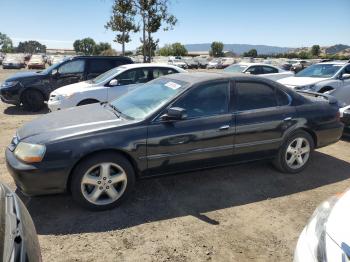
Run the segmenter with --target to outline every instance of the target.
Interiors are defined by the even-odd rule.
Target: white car
[[[168,60],[168,64],[171,65],[176,66],[180,68],[187,69],[188,67],[187,63],[181,60],[181,59],[172,58]]]
[[[214,69],[218,68],[219,63],[220,65],[221,59],[214,59],[210,61],[209,62],[207,66],[207,69]]]
[[[350,87],[350,62],[339,62],[328,62],[320,63],[312,65],[296,74],[294,77],[285,78],[278,81],[280,83],[290,88],[301,90],[306,90],[323,93],[325,92],[329,92],[336,89],[344,87]]]
[[[144,83],[162,76],[175,73],[186,72],[185,70],[175,66],[163,64],[129,64],[114,68],[102,74],[91,80],[68,85],[57,89],[51,93],[48,102],[48,106],[51,111],[55,111],[77,106],[94,103],[111,101]]]
[[[299,237],[294,255],[294,262],[319,262],[323,261],[342,262],[350,262],[350,229],[349,225],[350,217],[350,189],[342,195],[337,195],[324,202],[317,208]]]
[[[234,64],[224,69],[225,72],[236,73],[243,73],[255,75],[259,75],[259,76],[267,78],[274,81],[288,77],[294,76],[294,73],[290,71],[286,71],[280,68],[273,66],[269,64],[257,63],[237,63],[239,64]]]

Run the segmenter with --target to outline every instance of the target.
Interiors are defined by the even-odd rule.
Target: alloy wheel
[[[90,168],[86,171],[82,178],[81,183],[81,189],[82,193],[86,200],[90,202],[95,205],[106,205],[110,204],[114,202],[122,196],[126,188],[127,182],[127,177],[126,173],[122,167],[114,163],[107,162],[105,163],[101,163]]]
[[[298,169],[304,166],[307,162],[309,158],[311,147],[310,149],[310,144],[308,140],[305,138],[301,137],[297,137],[288,145],[285,156],[285,159],[288,166],[289,167],[293,169]]]

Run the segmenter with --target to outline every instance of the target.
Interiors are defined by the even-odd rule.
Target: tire
[[[78,103],[77,106],[88,105],[88,104],[99,103],[99,101],[94,99],[87,99],[85,100],[84,100]]]
[[[99,211],[111,209],[121,204],[128,196],[134,187],[135,181],[135,172],[130,162],[123,156],[117,153],[100,153],[87,158],[80,163],[79,163],[72,173],[72,177],[70,187],[73,199],[81,206],[94,211]]]
[[[36,90],[26,90],[22,95],[21,101],[25,110],[30,111],[34,111],[34,112],[38,111],[44,107],[44,96],[40,91]]]
[[[310,134],[304,131],[300,130],[295,132],[287,138],[279,150],[278,154],[276,158],[273,162],[274,166],[280,171],[284,173],[288,173],[293,174],[298,173],[305,169],[309,162],[313,152],[314,146],[314,141]]]

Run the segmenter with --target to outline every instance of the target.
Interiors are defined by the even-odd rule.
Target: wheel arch
[[[84,99],[78,102],[76,106],[84,105],[83,104],[84,102],[89,101],[92,103],[98,103],[102,102],[97,99],[93,98],[84,98]]]
[[[299,131],[303,131],[309,134],[312,137],[314,144],[315,149],[317,147],[318,139],[316,132],[311,129],[311,128],[304,126],[301,127],[299,127],[292,130],[286,134],[284,139],[283,140],[283,141],[295,133]]]
[[[33,90],[40,92],[43,95],[44,99],[44,100],[48,100],[48,98],[46,94],[39,88],[33,87],[28,87],[26,88],[25,88],[20,92],[19,97],[19,102],[22,103],[23,101],[22,102],[23,98],[23,94],[26,92]]]
[[[122,150],[118,149],[100,149],[102,150],[98,150],[90,152],[82,156],[79,160],[75,162],[72,168],[70,169],[69,174],[67,178],[66,185],[66,189],[69,193],[70,191],[71,182],[73,175],[73,174],[76,168],[80,163],[89,158],[102,153],[115,153],[119,154],[127,159],[130,163],[135,173],[136,180],[139,176],[139,173],[136,161],[126,152]]]

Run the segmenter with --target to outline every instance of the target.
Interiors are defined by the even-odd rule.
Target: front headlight
[[[315,88],[315,84],[311,84],[313,85],[308,85],[302,86],[297,89],[301,90],[309,90],[313,91]]]
[[[55,96],[54,99],[55,100],[59,100],[57,101],[67,99],[73,96],[75,94],[73,93],[70,93],[66,94],[60,94]]]
[[[20,142],[17,146],[14,151],[15,156],[19,159],[27,163],[34,163],[41,162],[44,156],[46,149],[47,148],[43,145],[26,143],[24,142]]]
[[[308,224],[306,227],[306,232],[307,242],[312,253],[314,257],[319,261],[325,261],[326,257],[326,248],[325,244],[326,230],[326,223],[331,212],[334,206],[340,197],[335,196],[322,203],[315,211],[310,219]]]
[[[3,88],[7,88],[13,86],[14,86],[19,82],[17,81],[6,81],[2,83],[1,86]]]

